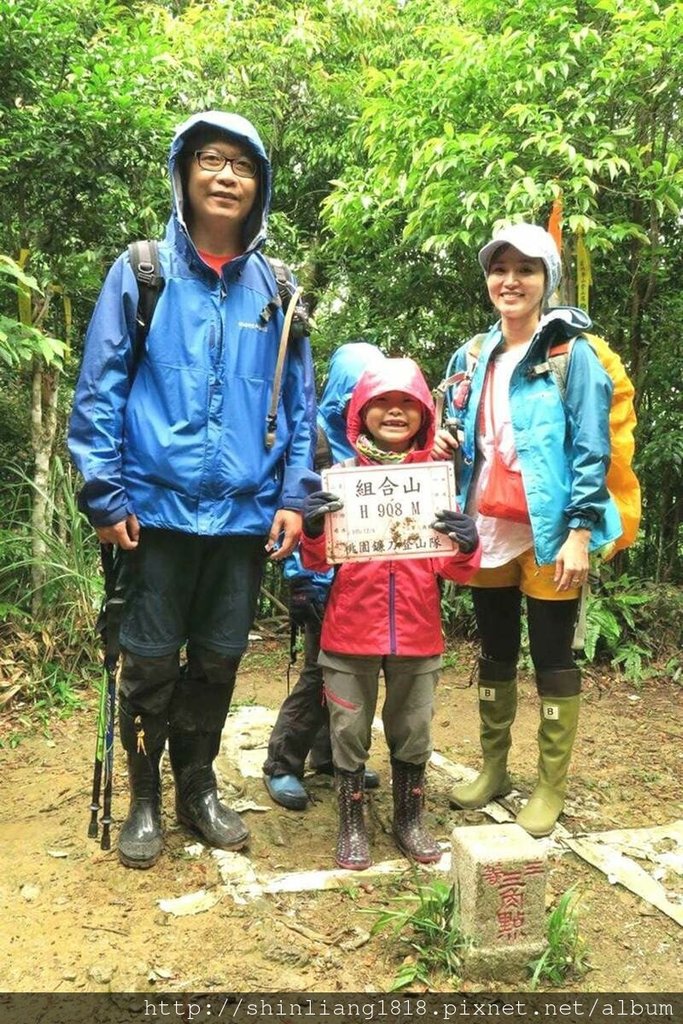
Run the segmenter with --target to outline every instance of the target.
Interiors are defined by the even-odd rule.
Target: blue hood
[[[172,189],[173,211],[167,227],[167,239],[182,250],[181,239],[191,252],[196,252],[188,231],[184,215],[184,198],[178,159],[189,133],[200,126],[213,129],[250,148],[259,161],[259,190],[254,207],[244,227],[244,255],[233,263],[237,262],[262,246],[267,235],[267,218],[270,207],[272,188],[272,175],[270,163],[259,135],[252,123],[240,115],[218,111],[206,111],[194,115],[177,127],[169,152],[168,167]]]
[[[318,407],[317,421],[319,428],[325,432],[330,444],[334,462],[341,462],[355,455],[355,451],[347,438],[345,412],[353,391],[360,377],[366,369],[378,366],[385,361],[385,355],[375,346],[366,342],[351,342],[340,346],[333,354],[330,360],[328,375]]]
[[[567,339],[574,337],[592,328],[592,321],[589,315],[580,308],[567,305],[558,305],[547,308],[541,317],[537,331],[546,341],[552,334],[552,342],[555,343],[562,338]]]

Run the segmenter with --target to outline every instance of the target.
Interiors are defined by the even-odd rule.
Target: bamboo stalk
[[[289,616],[289,610],[286,605],[273,595],[266,587],[262,585],[261,589],[263,593],[270,601],[286,615]]]

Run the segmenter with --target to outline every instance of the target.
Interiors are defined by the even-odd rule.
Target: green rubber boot
[[[541,722],[538,733],[539,754],[538,769],[538,782],[529,800],[517,816],[516,823],[536,839],[549,835],[553,829],[563,808],[566,791],[567,774],[578,725],[580,694],[570,696],[558,697],[543,696],[541,700]]]
[[[516,664],[500,662],[481,657],[479,661],[479,686],[480,741],[483,753],[483,770],[473,782],[453,789],[449,798],[452,807],[474,809],[485,806],[491,799],[508,794],[513,789],[507,770],[507,760],[511,742],[511,727],[516,715],[517,699]]]

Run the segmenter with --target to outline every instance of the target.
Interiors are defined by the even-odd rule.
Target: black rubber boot
[[[364,766],[354,772],[350,772],[335,768],[335,776],[338,794],[339,814],[339,832],[335,859],[339,867],[351,870],[364,870],[372,864],[364,816]]]
[[[216,779],[212,765],[220,744],[220,733],[182,732],[172,729],[169,734],[169,753],[176,784],[176,813],[179,822],[199,834],[211,846],[227,850],[238,850],[246,846],[249,839],[249,831],[237,813],[221,803],[218,797]]]
[[[119,708],[119,720],[122,745],[127,754],[130,797],[129,813],[121,828],[118,839],[118,852],[121,863],[128,867],[143,869],[151,867],[159,858],[163,845],[161,825],[161,785],[159,765],[166,737],[165,721],[146,715],[131,715],[127,709]]]
[[[219,750],[221,733],[230,705],[239,659],[204,648],[189,646],[188,659],[172,698],[170,709],[169,753],[176,784],[176,814],[179,822],[199,834],[209,845],[226,850],[239,850],[248,843],[249,832],[238,814],[219,801],[216,780],[212,765]]]
[[[394,805],[393,834],[398,847],[405,856],[414,861],[426,864],[439,862],[441,856],[441,850],[424,825],[422,818],[424,804],[425,764],[416,765],[392,759],[392,782]]]

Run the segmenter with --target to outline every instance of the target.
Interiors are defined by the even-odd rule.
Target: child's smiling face
[[[364,407],[363,416],[366,430],[381,450],[400,452],[407,450],[421,426],[423,410],[422,403],[403,391],[390,391],[375,397]]]

